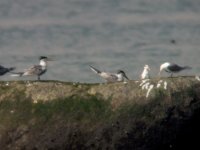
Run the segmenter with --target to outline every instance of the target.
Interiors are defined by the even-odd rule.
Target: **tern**
[[[29,68],[25,70],[23,71],[25,72],[12,72],[12,75],[10,76],[21,76],[19,77],[24,76],[37,76],[37,79],[40,80],[40,76],[44,74],[45,72],[46,74],[47,68],[47,62],[51,60],[51,59],[45,56],[40,56],[39,60],[39,62],[40,60],[39,65],[34,65]]]
[[[164,70],[172,75],[171,76],[172,78],[173,73],[177,73],[183,70],[187,69],[191,69],[191,67],[189,66],[180,66],[176,64],[168,62],[166,62],[160,65],[159,77],[162,71],[163,70]]]
[[[103,72],[97,69],[90,65],[91,70],[93,71],[104,79],[108,82],[117,82],[124,81],[124,79],[125,79],[129,80],[124,71],[120,70],[116,71],[118,72],[116,73]]]
[[[149,73],[150,69],[151,68],[147,65],[145,65],[144,68],[143,73],[142,71],[141,77],[142,81],[144,79],[149,79],[150,77]]]
[[[7,73],[14,70],[16,68],[14,67],[7,68],[5,67],[0,65],[0,76],[2,76]]]

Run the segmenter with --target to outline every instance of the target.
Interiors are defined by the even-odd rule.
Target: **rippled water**
[[[181,72],[181,75],[191,75],[200,73],[200,1],[196,0],[1,0],[0,5],[0,64],[6,66],[16,66],[18,72],[32,65],[38,63],[38,56],[45,55],[53,57],[56,61],[50,62],[48,71],[41,79],[83,82],[101,82],[103,81],[89,69],[88,65],[92,65],[102,70],[107,71],[114,72],[119,69],[124,70],[131,79],[138,79],[144,65],[149,64],[151,68],[151,73],[152,77],[157,76],[160,63],[165,61],[169,61],[185,65],[193,66],[193,70]],[[0,77],[3,80],[16,80],[17,78],[10,77],[8,74]],[[35,79],[34,77],[24,79]],[[175,43],[170,42],[175,39]]]

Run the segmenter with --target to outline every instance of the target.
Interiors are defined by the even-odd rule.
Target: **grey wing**
[[[110,74],[108,78],[106,80],[109,82],[116,82],[118,78],[117,77],[116,75],[112,74]]]
[[[39,75],[42,71],[42,67],[39,65],[35,65],[31,67],[26,70],[25,69],[24,75]]]

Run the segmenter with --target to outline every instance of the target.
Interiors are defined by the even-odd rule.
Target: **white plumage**
[[[143,73],[142,71],[141,77],[142,81],[144,79],[149,79],[150,77],[149,70],[150,72],[150,67],[147,65],[145,65],[144,68]]]

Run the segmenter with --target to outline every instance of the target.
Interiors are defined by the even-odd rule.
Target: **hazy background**
[[[38,58],[41,54],[53,57],[56,61],[49,63],[48,72],[40,78],[42,79],[81,82],[102,82],[102,80],[89,69],[88,65],[93,65],[101,70],[113,72],[119,69],[124,70],[130,79],[138,79],[144,65],[149,64],[151,68],[151,74],[153,77],[157,75],[160,64],[165,61],[169,61],[185,65],[193,66],[193,70],[181,72],[181,75],[192,75],[200,73],[200,0],[0,0],[0,64],[7,67],[11,66],[15,66],[18,72],[34,64],[38,64]],[[10,77],[8,74],[0,77],[0,80],[15,80],[19,78]],[[35,77],[21,78],[22,79],[36,79]],[[176,43],[170,41],[175,39]]]

